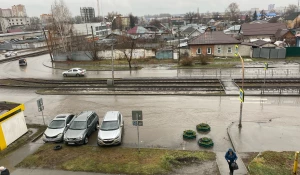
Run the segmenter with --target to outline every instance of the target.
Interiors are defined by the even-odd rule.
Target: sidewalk
[[[233,124],[229,129],[229,134],[232,140],[234,147],[237,152],[253,152],[274,151],[299,151],[299,147],[300,143],[299,136],[300,130],[299,126],[287,126],[275,124],[271,122],[269,123],[243,122],[243,126],[240,130],[237,123]]]
[[[66,171],[56,170],[38,169],[18,169],[11,173],[13,175],[110,175],[108,174],[97,173],[87,172],[78,172]]]
[[[222,175],[228,175],[230,171],[229,172],[229,167],[227,161],[226,163],[225,156],[226,152],[216,152],[216,159],[220,173]],[[234,175],[247,175],[247,170],[239,155],[238,154],[237,152],[237,158],[238,156],[237,163],[239,167],[239,169],[235,171],[234,170]]]

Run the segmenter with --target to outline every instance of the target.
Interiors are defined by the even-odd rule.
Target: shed
[[[4,150],[5,148],[16,140],[23,135],[28,131],[27,126],[25,121],[24,112],[23,112],[25,109],[24,104],[13,103],[11,102],[2,101],[1,103],[0,101],[0,151]]]

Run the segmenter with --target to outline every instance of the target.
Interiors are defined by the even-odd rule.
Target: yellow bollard
[[[294,163],[293,174],[296,175],[297,175],[298,163],[298,159],[299,151],[295,152],[295,158]]]

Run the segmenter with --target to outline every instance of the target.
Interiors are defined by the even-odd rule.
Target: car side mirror
[[[123,124],[121,124],[120,127],[123,127]]]
[[[71,126],[69,125],[71,124],[67,124],[67,127]]]

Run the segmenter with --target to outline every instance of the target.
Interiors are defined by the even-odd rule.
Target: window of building
[[[18,26],[18,23],[17,24]]]
[[[212,54],[212,50],[209,46],[207,49],[207,54]]]
[[[96,32],[96,35],[100,35],[100,32]]]
[[[18,19],[15,20],[18,21]]]
[[[99,27],[95,27],[97,28],[94,30],[98,31],[99,29]]]
[[[23,22],[20,23],[23,24]]]
[[[221,48],[217,48],[217,53],[221,54],[219,53],[221,53]]]
[[[14,21],[13,18],[12,21]]]
[[[232,53],[232,47],[228,47],[228,53]]]
[[[22,21],[22,19],[19,20]]]
[[[198,48],[197,50],[197,54],[202,54],[201,48]]]

